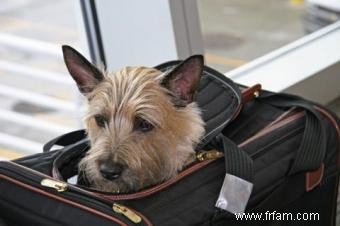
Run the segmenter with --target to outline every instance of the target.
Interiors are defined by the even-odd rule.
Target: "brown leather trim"
[[[313,171],[310,171],[305,174],[305,183],[306,191],[308,192],[312,190],[317,186],[319,185],[323,177],[324,173],[324,164],[322,164],[319,168]]]
[[[149,221],[150,220],[143,215],[143,214],[136,210],[131,208],[132,207],[127,207],[132,210],[134,211],[132,212],[134,212],[141,217],[146,224],[148,226],[153,226],[153,224]]]
[[[257,96],[255,95],[258,95],[261,89],[261,85],[260,84],[256,84],[256,85],[246,88],[242,90],[241,89],[242,104],[244,105],[252,100]]]
[[[5,175],[0,174],[0,179],[3,179],[15,184],[19,186],[34,192],[62,202],[86,211],[98,216],[114,222],[120,225],[125,226],[129,226],[119,219],[113,217],[96,210],[91,208],[72,201],[66,199],[52,194],[40,189],[34,187],[23,183],[19,181],[9,177]]]
[[[97,195],[101,196],[103,198],[113,201],[124,200],[137,199],[145,197],[153,194],[175,183],[185,177],[190,175],[196,171],[216,160],[217,159],[213,160],[210,160],[202,162],[200,162],[196,164],[191,166],[185,170],[181,172],[176,176],[156,186],[131,194],[113,195],[109,195],[97,193]]]
[[[284,112],[278,117],[273,121],[265,127],[263,129],[274,125],[275,124],[284,119],[287,118],[292,115],[293,112],[295,111],[296,107],[291,107],[290,109]]]
[[[260,137],[265,135],[276,129],[281,127],[287,124],[300,118],[304,117],[304,112],[300,112],[284,119],[269,127],[266,127],[261,130],[253,136],[249,138],[242,142],[239,146],[241,147],[246,145],[259,138]]]

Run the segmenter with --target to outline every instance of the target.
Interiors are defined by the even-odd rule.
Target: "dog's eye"
[[[107,119],[102,115],[98,115],[100,114],[94,116],[96,122],[99,127],[105,127],[106,121],[107,123]]]
[[[136,118],[135,122],[134,129],[138,131],[145,132],[143,133],[151,131],[154,127],[151,123],[146,120],[145,120],[141,118]]]

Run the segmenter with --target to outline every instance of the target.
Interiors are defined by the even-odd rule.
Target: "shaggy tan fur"
[[[80,171],[84,172],[87,178],[94,188],[108,192],[127,192],[136,191],[148,186],[156,184],[175,176],[184,166],[194,160],[194,147],[200,140],[204,132],[204,125],[198,107],[194,101],[183,107],[176,107],[173,102],[173,94],[160,83],[166,75],[153,68],[139,67],[126,67],[114,73],[103,73],[103,79],[97,84],[93,84],[93,90],[84,94],[88,101],[88,108],[85,118],[85,123],[89,138],[91,142],[91,147],[87,154],[81,161],[79,165]],[[120,177],[111,181],[103,178],[99,170],[99,163],[109,160],[126,166]],[[147,121],[153,125],[154,129],[146,133],[134,130],[135,121],[141,118]],[[95,118],[98,114],[106,119],[106,123],[104,127],[99,126]]]

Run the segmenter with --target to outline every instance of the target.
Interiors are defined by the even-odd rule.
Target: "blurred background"
[[[0,151],[0,159],[10,159],[40,151],[43,143],[61,134],[81,127],[82,109],[81,99],[65,68],[61,54],[61,44],[69,44],[80,50],[84,45],[81,18],[79,11],[79,4],[69,0],[0,0]],[[335,22],[340,18],[340,1],[312,0],[254,0],[250,1],[230,0],[197,0],[197,7],[205,57],[208,65],[225,73],[243,66],[247,63]],[[328,104],[335,111],[340,114],[340,101],[336,99]]]

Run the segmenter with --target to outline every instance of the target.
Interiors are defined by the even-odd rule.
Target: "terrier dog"
[[[188,164],[194,161],[195,157],[194,149],[204,133],[204,123],[201,117],[201,113],[194,100],[204,66],[203,56],[199,55],[191,56],[172,70],[165,73],[153,68],[143,67],[126,67],[114,73],[103,72],[93,65],[77,51],[68,46],[62,46],[64,59],[70,74],[75,81],[80,92],[86,97],[88,104],[88,109],[84,120],[91,146],[86,155],[79,163],[79,172],[83,172],[93,188],[106,192],[123,193],[134,192],[146,187],[160,183],[174,176]]]

